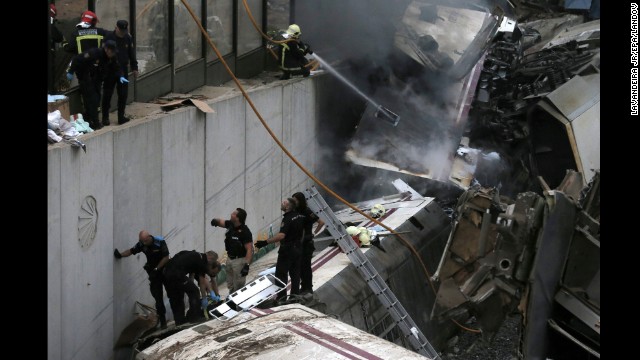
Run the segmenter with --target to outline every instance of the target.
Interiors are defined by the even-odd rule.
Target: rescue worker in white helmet
[[[301,33],[300,27],[296,24],[291,24],[282,36],[287,40],[287,42],[280,44],[279,54],[279,66],[283,73],[280,79],[285,80],[290,79],[292,75],[301,75],[307,78],[310,74],[310,69],[307,67],[308,61],[305,56],[307,54],[313,54],[313,52],[308,44],[303,43],[300,39]]]

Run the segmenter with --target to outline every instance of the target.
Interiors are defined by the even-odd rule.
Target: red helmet
[[[93,25],[97,25],[95,24],[99,21],[97,15],[93,12],[88,10],[84,12],[83,12],[81,16],[81,20],[79,21],[84,22]]]
[[[57,16],[57,11],[55,5],[56,4],[51,3],[50,6],[50,15],[53,19],[54,18]]]

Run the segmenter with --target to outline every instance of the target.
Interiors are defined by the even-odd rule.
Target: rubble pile
[[[530,48],[541,41],[540,33],[531,27],[521,26],[511,36],[498,39],[491,44],[486,54],[475,98],[470,112],[468,126],[466,133],[470,140],[470,147],[498,152],[509,164],[511,171],[510,183],[513,190],[505,192],[510,195],[532,187],[529,160],[529,126],[527,116],[532,107],[536,105],[541,98],[549,94],[576,75],[592,71],[595,57],[599,55],[599,41],[595,44],[592,39],[560,41],[556,46],[551,43],[537,51],[526,53]]]

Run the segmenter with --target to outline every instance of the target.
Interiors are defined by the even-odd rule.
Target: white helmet
[[[290,35],[294,38],[298,38],[301,34],[301,30],[299,26],[296,24],[291,24],[286,31],[286,33]]]
[[[380,204],[375,204],[371,209],[370,211],[371,217],[376,218],[378,218],[384,215],[386,212],[385,208]]]
[[[370,237],[371,239],[370,233],[368,229],[364,227],[360,227],[359,230],[359,236],[358,238],[361,244],[361,246],[369,246],[370,244]]]
[[[350,226],[346,228],[347,233],[351,236],[354,236],[360,233],[360,229],[354,226]]]

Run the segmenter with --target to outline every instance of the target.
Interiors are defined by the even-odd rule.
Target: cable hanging
[[[210,38],[191,8],[186,2],[186,0],[180,0],[187,9],[191,15],[210,45],[229,74],[266,130],[272,138],[282,150],[296,165],[302,171],[320,187],[336,199],[374,223],[382,227],[393,234],[405,244],[419,261],[431,287],[435,295],[437,292],[430,278],[431,276],[416,250],[410,243],[399,234],[384,224],[373,218],[344,199],[332,190],[317,178],[298,161],[282,143],[268,125],[261,115],[233,72],[230,68],[217,48]]]

